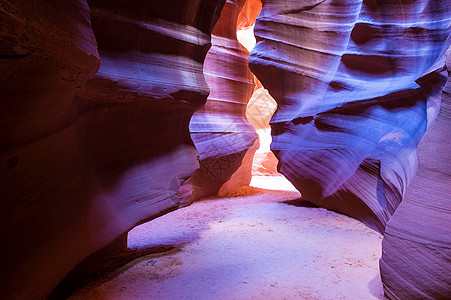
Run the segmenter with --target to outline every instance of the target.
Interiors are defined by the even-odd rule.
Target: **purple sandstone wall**
[[[278,103],[278,109],[271,121],[273,141],[271,148],[279,159],[279,169],[301,192],[304,199],[323,207],[341,212],[356,218],[382,233],[387,229],[383,245],[381,269],[386,294],[394,299],[444,299],[450,292],[450,249],[449,168],[445,153],[449,153],[449,143],[446,139],[448,99],[444,102],[442,116],[420,149],[423,159],[421,171],[411,189],[406,189],[417,171],[417,147],[427,128],[437,115],[447,74],[445,66],[445,50],[449,49],[451,2],[438,0],[422,1],[294,1],[266,0],[255,27],[257,44],[250,56],[251,69]],[[406,202],[396,211],[407,191]],[[434,148],[427,155],[425,149]]]

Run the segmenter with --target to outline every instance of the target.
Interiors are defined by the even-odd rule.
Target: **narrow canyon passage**
[[[4,241],[0,256],[0,299],[216,299],[400,299],[450,299],[451,281],[451,150],[451,0],[392,1],[180,0],[155,1],[59,0],[0,0],[0,233]]]
[[[106,275],[75,293],[70,299],[383,299],[383,292],[379,274],[378,261],[380,257],[382,236],[354,219],[319,208],[299,206],[300,193],[293,191],[269,190],[247,186],[233,191],[222,197],[205,199],[137,227],[130,232],[128,238],[129,247],[136,250],[155,248],[168,250],[138,258],[112,273]],[[282,188],[288,184],[280,177],[272,177],[273,184]],[[262,184],[268,184],[269,176],[252,181]]]

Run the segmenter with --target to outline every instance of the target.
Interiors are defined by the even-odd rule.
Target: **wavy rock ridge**
[[[176,194],[180,184],[198,168],[197,153],[189,136],[188,123],[193,112],[205,103],[209,91],[203,75],[203,61],[210,46],[210,33],[225,1],[113,1],[23,1],[0,1],[1,69],[2,104],[1,117],[1,158],[2,164],[0,193],[2,201],[1,233],[8,246],[2,248],[2,298],[34,299],[46,297],[71,268],[91,254],[113,243],[120,248],[126,246],[126,233],[134,226],[178,207],[179,200]]]
[[[183,202],[187,204],[202,197],[218,195],[220,190],[228,189],[250,183],[252,158],[255,149],[248,150],[254,143],[256,139],[255,129],[247,120],[245,114],[247,104],[255,88],[254,77],[248,67],[248,52],[237,40],[237,30],[243,23],[252,22],[256,17],[246,10],[245,0],[234,1],[228,0],[225,5],[212,33],[212,46],[207,54],[204,66],[204,72],[207,83],[210,88],[210,94],[205,105],[193,115],[190,124],[191,136],[199,152],[200,162],[200,167],[189,180],[184,183],[179,192]],[[244,13],[240,14],[244,7]]]
[[[255,133],[244,117],[246,104],[254,88],[254,82],[246,64],[246,53],[236,40],[236,29],[252,25],[258,1],[227,1],[221,19],[215,29],[210,53],[210,35],[226,0],[113,1],[99,0],[50,1],[0,0],[0,100],[0,197],[1,201],[0,228],[3,239],[0,288],[2,298],[30,299],[47,297],[59,281],[76,265],[100,250],[114,251],[125,247],[127,231],[136,225],[177,208],[180,204],[176,193],[189,200],[217,193],[221,188],[248,180],[250,165],[245,176],[232,177],[240,165],[246,165]],[[451,3],[443,0],[401,1],[295,1],[265,0],[255,28],[258,43],[250,58],[251,68],[278,103],[278,110],[272,119],[273,149],[280,161],[279,169],[302,193],[304,198],[321,206],[348,214],[385,233],[381,270],[386,296],[395,299],[441,299],[449,296],[450,242],[447,226],[449,219],[449,85],[436,123],[446,77],[444,54],[450,43]],[[185,191],[178,188],[199,166],[193,139],[199,149],[201,166]],[[208,100],[207,105],[192,118],[190,138],[189,123],[192,114]],[[418,175],[407,188],[417,169],[417,145],[420,158]],[[419,144],[428,126],[432,129]]]
[[[271,0],[263,2],[263,8],[255,27],[257,44],[250,56],[251,69],[278,103],[278,109],[271,121],[273,140],[271,147],[279,159],[279,170],[301,191],[303,198],[321,206],[347,214],[361,220],[371,227],[383,232],[388,224],[381,267],[387,295],[395,299],[443,296],[450,291],[444,268],[449,269],[449,239],[444,238],[440,228],[450,217],[445,205],[433,195],[427,197],[432,203],[431,211],[440,211],[440,220],[401,225],[405,219],[419,214],[425,198],[409,200],[390,221],[417,169],[417,146],[425,131],[437,114],[447,74],[444,65],[444,54],[449,45],[451,4],[440,0],[407,2],[377,1],[286,1]],[[400,241],[407,236],[412,241],[418,233],[425,239],[413,243]],[[414,249],[401,254],[406,247],[414,244],[421,249],[417,254]],[[413,280],[409,271],[419,274],[421,265],[423,276]],[[447,190],[439,183],[437,187],[440,195]],[[427,184],[435,181],[429,172]],[[427,254],[429,247],[433,247],[434,254]],[[436,239],[433,232],[438,229]],[[424,232],[432,234],[429,238]]]
[[[255,28],[257,44],[250,56],[251,68],[278,103],[278,109],[271,121],[273,132],[272,148],[281,161],[280,170],[301,192],[306,199],[328,208],[344,212],[361,220],[383,232],[386,223],[398,205],[416,169],[416,146],[427,128],[427,107],[432,107],[446,79],[443,75],[443,64],[437,64],[449,32],[449,18],[445,17],[450,8],[440,1],[426,1],[409,4],[391,4],[387,2],[357,1],[312,1],[310,6],[297,2],[265,1]]]
[[[380,263],[380,269],[386,295],[394,299],[449,299],[451,283],[450,271],[451,267],[451,237],[449,233],[451,214],[451,203],[449,199],[451,192],[451,154],[450,147],[451,135],[449,129],[451,125],[451,75],[443,91],[443,99],[439,115],[420,142],[418,149],[419,167],[418,172],[410,184],[404,199],[387,225],[384,236],[382,257]],[[447,56],[448,74],[451,66],[451,51]],[[429,115],[431,123],[438,112],[438,107],[432,110],[434,114]]]

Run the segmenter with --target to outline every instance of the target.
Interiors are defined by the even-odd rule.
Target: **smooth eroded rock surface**
[[[246,112],[247,117],[256,129],[259,136],[260,147],[256,152],[253,159],[252,170],[253,176],[265,176],[280,175],[277,171],[277,167],[278,161],[274,154],[270,151],[271,137],[271,127],[269,123],[272,116],[276,110],[277,104],[273,98],[269,94],[267,90],[261,87],[254,92],[249,102]]]
[[[301,192],[304,198],[322,206],[348,214],[383,232],[386,223],[399,204],[407,186],[416,171],[416,147],[427,127],[427,109],[436,102],[446,78],[443,74],[443,63],[439,63],[449,32],[449,4],[444,1],[418,1],[414,3],[399,3],[367,1],[331,1],[289,2],[273,0],[265,1],[255,27],[257,44],[250,56],[251,68],[278,103],[278,108],[271,122],[273,140],[272,149],[281,161],[280,170]]]
[[[98,251],[125,247],[125,235],[132,227],[178,208],[181,196],[185,204],[202,196],[213,195],[250,181],[250,161],[258,145],[254,129],[245,116],[246,106],[256,84],[247,64],[247,52],[237,41],[236,30],[251,27],[260,7],[258,0],[169,0],[163,1],[51,0],[0,0],[0,232],[2,236],[0,299],[45,299],[65,275],[75,266]],[[439,113],[443,87],[446,81],[445,50],[450,46],[451,4],[446,0],[394,1],[383,0],[305,1],[265,0],[255,28],[257,43],[250,60],[251,69],[278,103],[278,109],[271,121],[273,139],[272,150],[280,161],[279,169],[301,192],[304,199],[354,217],[385,234],[380,265],[386,296],[395,299],[447,298],[450,290],[449,187],[449,84]],[[412,181],[417,169],[417,146],[420,156],[418,176]],[[193,113],[206,103],[205,107],[191,119]],[[178,187],[194,173],[189,182]]]
[[[210,45],[210,32],[223,6],[224,1],[107,1],[42,1],[0,1],[1,79],[1,159],[2,163],[0,193],[2,202],[1,231],[6,245],[2,248],[2,298],[34,299],[46,297],[71,268],[91,254],[107,246],[136,225],[179,207],[179,200],[176,194],[180,184],[198,168],[197,153],[189,136],[188,124],[192,113],[205,103],[209,91],[203,75],[203,62]]]
[[[73,99],[80,86],[96,72],[99,66],[96,40],[91,29],[89,7],[85,1],[0,1],[0,8],[0,99],[1,103],[0,116],[0,196],[1,202],[0,229],[3,239],[1,252],[0,293],[2,299],[30,299],[46,296],[70,268],[89,254],[89,242],[78,246],[80,230],[73,227],[89,227],[89,203],[82,199],[90,193],[86,188],[86,175],[82,170],[80,145],[78,136],[79,114]]]
[[[407,186],[417,171],[417,147],[420,140],[437,115],[447,74],[444,65],[445,50],[449,47],[450,23],[450,2],[437,0],[408,2],[376,1],[310,1],[306,2],[269,0],[264,2],[255,27],[257,44],[250,56],[251,69],[278,103],[278,109],[271,121],[273,140],[271,148],[280,160],[280,171],[301,191],[303,198],[316,204],[354,217],[383,233],[388,222],[381,266],[387,297],[403,299],[444,297],[449,291],[449,239],[443,236],[444,225],[450,221],[447,195],[449,180],[445,165],[441,165],[438,171],[422,171],[419,176],[422,188],[413,187],[399,213],[395,211],[406,193]],[[438,152],[430,155],[432,165],[443,161]],[[438,151],[450,152],[443,142]],[[442,133],[435,133],[444,141]],[[393,223],[389,220],[395,212]]]
[[[187,204],[202,197],[217,195],[224,184],[228,182],[227,189],[250,183],[252,158],[255,146],[250,150],[256,139],[255,130],[245,117],[246,106],[254,90],[254,78],[248,67],[248,51],[238,42],[236,32],[244,17],[252,18],[252,16],[243,15],[239,18],[240,12],[245,4],[245,0],[238,1],[227,1],[219,19],[212,33],[212,46],[206,57],[204,68],[204,73],[210,89],[210,94],[204,107],[195,113],[190,123],[191,136],[199,152],[200,167],[193,175],[181,188],[179,192],[183,202]],[[241,173],[231,178],[235,172]],[[228,181],[232,178],[232,183]]]
[[[408,187],[405,198],[387,225],[383,242],[383,250],[380,267],[386,294],[393,298],[408,299],[445,299],[449,297],[451,288],[451,237],[449,233],[451,216],[451,204],[450,200],[451,190],[451,81],[449,76],[443,95],[443,100],[437,120],[432,124],[421,141],[418,148],[419,166],[418,172]],[[448,52],[447,66],[449,71],[451,65],[450,52]]]

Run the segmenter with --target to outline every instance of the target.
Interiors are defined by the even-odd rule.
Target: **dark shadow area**
[[[78,290],[82,288],[91,282],[97,282],[100,284],[114,277],[114,273],[121,268],[130,263],[133,262],[133,266],[141,261],[138,259],[153,254],[164,254],[170,251],[172,252],[176,252],[180,251],[180,245],[159,245],[137,250],[128,249],[107,258],[105,258],[105,250],[96,252],[72,269],[69,273],[58,285],[51,294],[48,299],[53,300],[67,299]]]
[[[282,203],[298,207],[304,207],[315,208],[319,208],[319,206],[309,201],[304,200],[301,198],[297,199],[296,199],[284,201]]]

